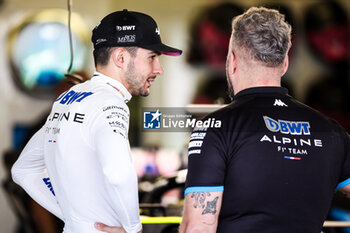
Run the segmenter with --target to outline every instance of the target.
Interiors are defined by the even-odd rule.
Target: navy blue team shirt
[[[279,87],[259,87],[246,89],[238,93],[231,104],[207,116],[206,119],[221,120],[221,128],[198,128],[194,130],[190,139],[188,172],[185,193],[223,191],[223,197],[217,232],[224,233],[320,233],[325,219],[329,210],[334,192],[338,189],[350,184],[350,144],[349,136],[341,126],[288,95],[287,89]]]

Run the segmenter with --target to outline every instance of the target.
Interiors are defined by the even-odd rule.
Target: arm
[[[137,176],[132,164],[129,144],[127,132],[128,132],[128,112],[126,109],[114,108],[113,109],[104,111],[95,119],[93,126],[92,133],[94,136],[94,146],[96,149],[97,156],[104,174],[104,180],[106,189],[109,195],[115,210],[117,213],[121,224],[126,232],[139,232],[142,227],[139,215],[137,181]]]
[[[221,132],[217,130],[207,129],[208,130],[195,129],[190,138],[190,141],[188,149],[189,153],[188,164],[188,171],[186,181],[184,212],[182,222],[180,226],[180,233],[213,233],[217,231],[219,214],[221,210],[225,182],[226,166],[226,147],[222,139],[223,137]]]
[[[58,226],[56,220],[56,218],[49,212],[41,206],[36,202],[30,198],[28,198],[29,203],[28,203],[30,208],[29,212],[35,224],[36,230],[37,228],[38,233],[61,233],[61,231]]]
[[[55,215],[59,218],[63,220],[63,215],[55,197],[50,183],[46,169],[44,158],[44,128],[41,128],[30,140],[25,147],[20,156],[12,168],[11,171],[14,182],[21,186],[35,201]]]
[[[103,232],[114,233],[125,233],[127,232],[123,229],[125,228],[119,227],[111,227],[101,223],[95,223],[95,228]],[[137,233],[142,233],[142,230],[141,230]]]
[[[340,191],[346,195],[346,197],[350,198],[350,184],[348,185],[347,185],[339,189],[339,191]]]
[[[350,152],[350,138],[349,134],[346,133],[345,130],[341,129],[343,133],[344,137],[344,145],[345,157],[343,165],[343,168],[340,176],[340,180],[341,182],[337,185],[336,190],[337,192],[338,190],[345,194],[349,199],[350,197]]]
[[[189,193],[185,196],[184,211],[182,222],[180,226],[180,233],[215,233],[217,230],[218,218],[221,207],[223,192],[221,191],[219,192],[191,193]]]

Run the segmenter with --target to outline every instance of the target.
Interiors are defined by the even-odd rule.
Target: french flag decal
[[[298,157],[284,156],[285,159],[296,160],[302,160],[300,159],[302,158]]]

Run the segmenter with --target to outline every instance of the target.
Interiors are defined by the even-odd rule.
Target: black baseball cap
[[[110,14],[103,18],[97,26],[92,30],[92,42],[95,49],[103,47],[128,47],[133,46],[155,51],[160,52],[166,55],[176,56],[181,55],[182,51],[178,49],[165,45],[161,41],[159,28],[153,18],[148,15],[138,12],[129,11],[125,9],[122,11],[117,11]]]

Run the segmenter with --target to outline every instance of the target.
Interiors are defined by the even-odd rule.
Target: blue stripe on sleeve
[[[198,186],[194,187],[189,187],[185,189],[185,191],[184,195],[186,196],[186,194],[190,193],[207,192],[215,192],[224,191],[224,186]]]
[[[350,178],[348,178],[348,179],[338,184],[336,188],[336,191],[339,189],[344,187],[350,184]]]

